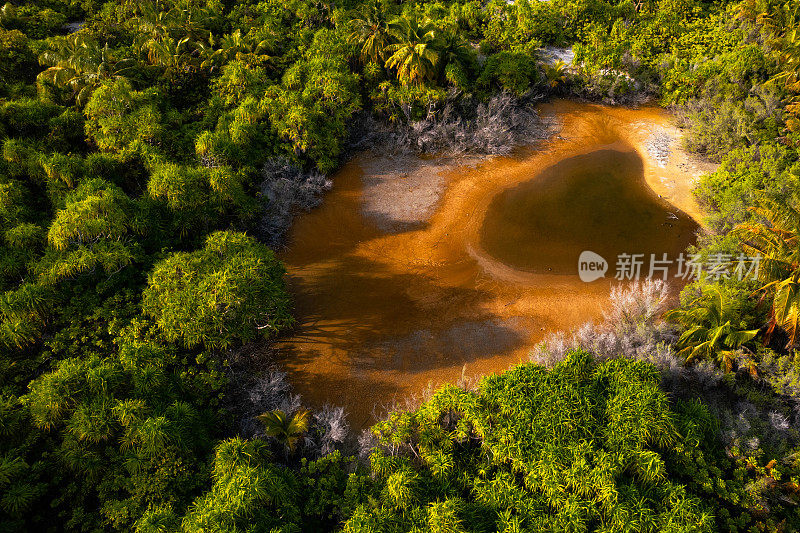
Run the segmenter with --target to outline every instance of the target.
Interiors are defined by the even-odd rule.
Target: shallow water
[[[410,224],[407,212],[375,214],[372,194],[383,189],[361,169],[387,168],[382,159],[366,155],[349,163],[334,177],[334,188],[321,207],[296,219],[281,259],[285,262],[299,322],[296,334],[277,343],[279,364],[289,371],[292,383],[308,405],[344,404],[356,429],[370,424],[393,399],[421,392],[426,386],[501,370],[526,359],[530,350],[549,332],[576,327],[586,321],[599,319],[612,285],[615,255],[620,252],[675,255],[694,239],[695,222],[684,213],[698,213],[689,194],[692,176],[673,162],[662,168],[646,155],[645,141],[655,128],[669,127],[669,117],[656,107],[633,110],[557,101],[540,110],[560,123],[559,136],[538,147],[519,151],[514,157],[491,158],[470,166],[431,167],[431,183],[445,185],[429,219]],[[586,284],[576,275],[578,254],[586,248],[607,257],[611,270],[605,278]],[[421,191],[427,206],[435,187],[425,187],[425,176],[414,175],[402,200],[413,204],[416,190]]]
[[[697,225],[690,217],[656,195],[645,182],[643,158],[632,148],[622,145],[567,158],[547,168],[532,179],[500,193],[491,201],[481,229],[480,243],[483,250],[504,264],[530,272],[578,275],[578,257],[583,250],[592,250],[608,260],[623,254],[643,254],[649,260],[652,254],[660,258],[666,253],[668,258],[675,258],[692,242]]]

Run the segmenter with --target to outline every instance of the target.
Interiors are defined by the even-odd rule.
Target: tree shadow
[[[445,285],[438,277],[441,272],[394,271],[376,260],[350,253],[320,265],[315,264],[289,276],[289,285],[296,302],[297,330],[277,343],[279,364],[290,371],[291,381],[300,393],[313,404],[331,403],[345,406],[353,416],[352,423],[364,427],[360,420],[372,420],[373,406],[408,392],[410,383],[419,382],[424,387],[426,379],[439,370],[462,366],[482,359],[510,353],[523,345],[527,340],[517,319],[504,320],[486,311],[484,305],[493,295],[486,291],[471,287]]]

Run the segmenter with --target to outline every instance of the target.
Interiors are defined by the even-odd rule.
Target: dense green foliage
[[[191,253],[179,252],[155,265],[143,294],[142,307],[144,313],[152,318],[168,341],[181,341],[184,346],[191,348],[201,344],[209,348],[227,347],[235,343],[251,341],[259,331],[265,337],[269,337],[291,325],[292,319],[289,310],[289,302],[283,286],[283,268],[268,248],[243,234],[230,232],[216,232],[208,236],[204,248]]]
[[[262,446],[233,439],[219,446],[215,460],[213,488],[193,505],[189,513],[180,521],[169,508],[149,512],[140,524],[140,532],[158,531],[159,525],[167,531],[245,531],[253,516],[262,527],[281,526],[283,531],[295,531],[299,521],[309,526],[324,517],[345,518],[344,532],[431,530],[435,532],[484,531],[712,531],[714,521],[707,506],[681,482],[670,479],[691,463],[707,476],[721,460],[714,446],[705,445],[712,417],[698,404],[678,405],[675,412],[659,386],[659,374],[652,365],[620,358],[597,365],[587,353],[577,352],[550,371],[534,365],[523,365],[502,375],[485,378],[474,392],[446,386],[414,412],[397,412],[372,429],[380,442],[369,458],[369,468],[346,476],[341,469],[347,465],[337,453],[316,462],[303,462],[299,475],[271,465]]]
[[[355,1],[323,3],[306,0],[33,0],[0,6],[0,531],[143,531],[794,531],[800,529],[797,413],[793,403],[800,394],[798,326],[800,322],[800,162],[800,47],[797,0],[745,0],[739,3],[680,0]],[[680,329],[676,350],[692,368],[721,368],[725,375],[713,394],[664,395],[653,366],[623,358],[597,363],[580,351],[550,371],[529,365],[484,380],[476,392],[446,387],[414,412],[396,412],[373,428],[375,441],[362,443],[370,461],[356,459],[353,447],[315,452],[310,442],[323,439],[324,415],[277,403],[261,416],[263,438],[242,437],[227,406],[230,368],[243,344],[281,334],[293,321],[280,263],[264,242],[279,242],[287,211],[315,203],[285,183],[325,185],[320,173],[337,169],[365,117],[392,129],[435,123],[442,108],[498,110],[489,103],[501,93],[518,104],[546,95],[569,95],[611,102],[638,102],[650,97],[675,108],[687,128],[687,147],[721,164],[719,170],[701,179],[695,194],[709,215],[697,252],[706,257],[758,252],[765,257],[757,280],[708,275],[684,290],[681,308],[670,314]],[[548,47],[573,47],[572,64],[546,60]],[[741,407],[738,419],[726,421],[722,404]]]
[[[703,417],[676,416],[659,386],[659,373],[650,365],[621,358],[597,366],[586,353],[576,352],[550,371],[533,365],[520,366],[500,376],[485,377],[476,393],[445,387],[415,412],[394,414],[374,428],[384,446],[405,451],[392,457],[378,450],[371,458],[372,472],[386,488],[380,506],[361,505],[345,526],[345,530],[363,531],[371,521],[379,531],[410,530],[414,525],[436,531],[451,530],[494,531],[521,530],[546,531],[710,531],[713,521],[699,499],[687,493],[685,487],[670,480],[668,463],[674,460],[673,450],[685,450],[704,437]]]

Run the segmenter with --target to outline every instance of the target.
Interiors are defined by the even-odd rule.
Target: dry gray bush
[[[280,410],[287,413],[292,413],[301,407],[301,400],[299,395],[292,393],[292,388],[287,378],[287,373],[276,368],[269,369],[253,374],[243,369],[229,372],[228,378],[232,388],[231,400],[229,408],[236,414],[238,425],[237,429],[239,434],[248,438],[264,436],[263,428],[256,418],[260,414],[269,411]]]
[[[626,288],[618,287],[612,290],[609,308],[600,324],[586,324],[569,334],[553,334],[530,354],[531,361],[551,367],[562,360],[571,350],[582,349],[593,353],[601,360],[620,356],[650,362],[661,370],[663,388],[675,399],[700,399],[720,421],[720,443],[728,449],[737,448],[744,454],[759,454],[765,448],[778,457],[789,452],[796,444],[800,429],[800,403],[791,398],[762,405],[758,405],[736,394],[730,385],[731,375],[726,379],[724,374],[713,362],[705,360],[689,366],[676,356],[673,347],[677,333],[661,319],[666,299],[666,286],[661,281],[648,281]]]
[[[301,395],[294,393],[286,372],[279,369],[261,355],[263,351],[245,347],[229,355],[230,366],[227,374],[228,382],[228,392],[225,396],[227,409],[234,414],[235,424],[234,432],[246,438],[265,438],[263,427],[256,417],[264,412],[280,410],[291,415],[303,407]],[[354,445],[354,437],[350,434],[346,413],[343,407],[325,405],[320,409],[311,411],[311,422],[309,430],[301,442],[303,456],[321,457],[338,449],[350,450]]]
[[[357,455],[359,459],[363,464],[367,464],[370,455],[380,444],[377,437],[372,432],[370,429],[364,429],[360,434],[357,441]]]
[[[465,153],[488,154],[506,154],[522,143],[546,137],[548,129],[531,106],[524,104],[507,93],[502,93],[492,98],[487,104],[479,103],[474,111],[474,116],[464,115],[452,102],[448,102],[439,114],[432,114],[424,120],[409,123],[403,140],[417,151],[427,153],[461,154]]]
[[[568,352],[580,348],[592,352],[601,360],[619,356],[650,360],[663,369],[673,369],[676,365],[676,359],[669,346],[676,338],[674,329],[658,318],[664,312],[668,286],[661,280],[648,280],[628,287],[620,286],[614,287],[611,292],[609,309],[605,310],[601,324],[586,323],[571,334],[561,332],[551,335],[531,353],[530,360],[549,367],[564,359]]]
[[[498,94],[485,103],[479,102],[470,97],[452,93],[440,109],[431,108],[425,119],[413,121],[409,107],[404,108],[405,120],[399,124],[391,125],[376,120],[365,112],[354,121],[351,129],[349,147],[351,151],[373,149],[445,155],[481,154],[492,155],[509,154],[516,146],[547,138],[551,133],[552,127],[540,118],[530,101],[518,99],[507,93]]]
[[[724,374],[712,362],[704,361],[687,368],[676,355],[673,346],[678,334],[672,326],[659,317],[664,313],[668,289],[666,284],[659,280],[648,280],[626,287],[619,285],[611,290],[609,309],[604,312],[603,321],[598,324],[588,323],[568,334],[561,332],[550,336],[530,353],[530,361],[550,367],[564,359],[570,351],[581,349],[591,352],[600,360],[620,357],[649,361],[661,371],[663,388],[681,397],[694,396],[699,392],[714,390],[721,382]]]
[[[349,437],[349,425],[346,418],[346,414],[343,407],[338,407],[325,404],[323,408],[313,413],[311,429],[305,440],[305,449],[312,452],[317,456],[324,456],[345,445]]]
[[[277,157],[269,160],[262,169],[263,180],[260,185],[260,193],[266,201],[265,212],[260,221],[258,230],[264,241],[273,246],[281,244],[284,236],[290,227],[294,216],[300,211],[308,211],[320,204],[324,193],[332,187],[332,181],[321,173],[313,170],[306,171],[292,164],[287,158]]]
[[[793,409],[779,411],[784,406],[776,405],[759,406],[747,400],[742,399],[732,404],[716,398],[709,401],[711,409],[720,420],[722,444],[728,449],[737,448],[743,455],[752,456],[760,455],[766,449],[771,456],[783,456],[793,453],[798,441],[798,429],[800,429],[800,419],[797,406]]]

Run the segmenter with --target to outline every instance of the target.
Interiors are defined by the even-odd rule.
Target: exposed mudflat
[[[369,151],[357,158],[356,162],[361,169],[363,186],[361,208],[363,215],[383,231],[392,232],[408,230],[420,226],[433,215],[447,182],[445,174],[457,168],[465,168],[480,161],[480,158],[462,157],[422,158],[412,154],[392,155],[378,155]]]
[[[571,328],[599,317],[614,281],[614,257],[607,277],[587,284],[574,275],[533,272],[501,260],[482,249],[481,233],[491,202],[501,193],[533,179],[560,161],[599,150],[622,149],[635,152],[641,160],[638,180],[644,180],[652,196],[693,217],[700,217],[691,193],[694,180],[710,167],[691,160],[680,148],[680,131],[671,124],[669,114],[658,108],[627,109],[561,101],[540,106],[542,116],[561,125],[556,138],[516,152],[514,156],[462,160],[422,159],[410,156],[392,158],[366,153],[347,164],[334,178],[334,186],[321,207],[297,219],[290,233],[288,249],[280,255],[287,267],[289,285],[295,299],[299,325],[295,335],[276,343],[280,364],[286,368],[297,391],[311,404],[331,403],[347,407],[352,425],[362,428],[374,420],[375,406],[460,377],[465,364],[467,376],[501,371],[521,361],[547,333]],[[571,217],[568,205],[560,216]]]

